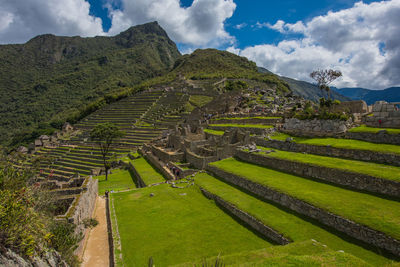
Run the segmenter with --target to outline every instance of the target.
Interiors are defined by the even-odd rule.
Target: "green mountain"
[[[14,144],[29,136],[33,137],[51,130],[51,126],[57,127],[68,118],[79,118],[89,103],[105,104],[100,99],[108,99],[122,92],[128,93],[132,91],[132,87],[147,79],[164,74],[173,67],[174,62],[180,55],[174,42],[170,40],[166,33],[156,22],[133,27],[113,37],[95,37],[91,38],[71,37],[62,37],[49,34],[37,36],[24,44],[0,45],[0,144],[14,137]]]
[[[374,90],[362,88],[340,88],[342,89],[332,88],[337,92],[353,100],[364,100],[369,105],[373,104],[377,101],[383,100],[389,102],[400,102],[400,87],[392,87],[381,90]]]
[[[316,85],[303,81],[290,78],[282,76],[279,77],[288,84],[291,90],[294,94],[298,95],[310,100],[317,101],[322,97],[327,97],[326,93],[321,91]],[[334,90],[331,90],[330,94],[331,94],[332,99],[336,99],[342,101],[348,101],[351,99],[346,96],[345,96]],[[259,70],[262,73],[272,73],[268,70],[260,67]]]

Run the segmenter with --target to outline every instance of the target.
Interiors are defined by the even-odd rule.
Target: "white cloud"
[[[28,0],[24,1],[16,0],[0,0],[0,43],[22,43],[39,34],[50,33],[58,35],[72,35],[91,36],[104,34],[102,27],[102,23],[101,19],[89,15],[90,4],[84,0]]]
[[[286,23],[280,20],[273,24],[259,22],[258,27],[268,27],[285,34],[296,33],[302,33],[304,37],[294,40],[285,40],[275,45],[267,44],[254,46],[239,50],[232,47],[228,50],[249,58],[259,65],[279,74],[299,79],[310,80],[308,74],[313,70],[320,68],[333,68],[341,70],[344,75],[335,85],[340,87],[353,86],[359,86],[369,88],[381,88],[400,85],[400,0],[394,0],[365,4],[359,1],[351,8],[335,12],[329,12],[325,15],[316,17],[306,23],[300,21],[294,24]]]
[[[180,6],[180,0],[122,0],[122,10],[111,10],[110,15],[112,19],[112,26],[108,34],[116,34],[126,29],[130,25],[134,25],[157,20],[161,26],[165,29],[170,37],[175,41],[200,47],[209,45],[216,46],[226,43],[232,43],[235,39],[227,33],[224,28],[224,24],[225,20],[233,15],[236,5],[232,0],[194,0],[191,6],[186,8]]]
[[[247,23],[240,23],[242,24],[238,24],[234,26],[234,28],[239,30],[247,26]]]

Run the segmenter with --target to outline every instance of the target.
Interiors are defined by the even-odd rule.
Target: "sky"
[[[311,81],[308,74],[314,70],[330,68],[342,71],[343,76],[332,84],[338,87],[361,87],[373,89],[381,89],[393,86],[400,86],[400,0],[372,1],[332,0],[207,0],[35,0],[0,0],[0,44],[23,43],[37,35],[49,33],[66,36],[79,36],[87,37],[99,35],[112,36],[135,25],[156,21],[163,27],[182,53],[190,53],[198,48],[215,48],[228,51],[246,57],[274,73],[297,79]]]

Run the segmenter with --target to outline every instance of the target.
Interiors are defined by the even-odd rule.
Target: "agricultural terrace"
[[[294,142],[301,144],[317,145],[324,146],[329,146],[337,148],[347,149],[364,150],[379,152],[384,153],[389,153],[400,154],[400,146],[387,144],[378,144],[369,142],[350,139],[328,138],[311,138],[297,137],[282,133],[277,133],[269,137],[273,140],[284,141],[289,137],[292,137]]]
[[[400,167],[361,161],[344,159],[302,153],[277,150],[278,149],[267,148],[259,146],[258,148],[263,151],[254,153],[268,157],[269,157],[293,161],[309,164],[330,168],[343,170],[351,172],[360,173],[380,178],[397,181],[400,181]],[[268,153],[265,151],[273,151]]]
[[[290,239],[295,243],[302,242],[313,239],[335,250],[342,250],[374,264],[381,265],[391,261],[346,239],[334,232],[330,232],[325,229],[327,227],[321,227],[320,224],[312,220],[307,220],[302,217],[297,216],[291,212],[288,212],[268,202],[263,201],[248,194],[226,183],[221,181],[206,173],[202,173],[195,176],[196,184],[215,195],[232,204],[241,210],[246,212]],[[313,248],[307,246],[296,252],[307,254],[311,252]]]
[[[304,201],[315,206],[372,228],[383,232],[397,239],[400,239],[400,215],[398,202],[381,198],[367,194],[344,189],[340,187],[311,180],[301,177],[280,172],[266,168],[236,160],[237,159],[229,158],[224,160],[212,163],[211,165],[227,172],[232,173],[291,196]]]
[[[388,128],[383,128],[369,127],[365,125],[361,125],[361,126],[350,129],[349,132],[353,132],[355,133],[359,132],[364,133],[362,132],[369,133],[377,133],[383,130],[387,131],[388,134],[400,134],[400,129]]]

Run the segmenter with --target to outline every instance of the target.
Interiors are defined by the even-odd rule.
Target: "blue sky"
[[[252,45],[269,43],[276,44],[288,37],[270,29],[255,27],[256,24],[266,22],[274,23],[278,20],[282,20],[288,23],[294,23],[298,21],[307,21],[317,16],[326,14],[329,11],[337,11],[351,7],[358,1],[350,0],[339,0],[335,1],[329,0],[305,0],[301,1],[291,0],[282,0],[278,1],[272,0],[235,0],[234,2],[237,6],[233,16],[227,19],[225,23],[225,28],[228,33],[236,38],[236,44],[238,48],[244,48]],[[95,0],[87,0],[90,4],[90,14],[102,19],[103,30],[107,32],[111,26],[111,20],[108,16],[108,10],[103,1]],[[186,8],[192,6],[193,0],[180,0],[180,5]],[[113,9],[122,9],[121,4],[114,4]],[[376,1],[362,1],[365,3],[378,2]],[[299,35],[294,35],[289,37],[295,39]],[[178,44],[178,46],[185,47],[184,43]],[[238,28],[238,25],[243,26]]]
[[[363,1],[343,0],[330,1],[326,0],[305,0],[301,1],[289,0],[104,0],[27,0],[23,1],[7,0],[0,0],[0,44],[13,43],[23,43],[37,35],[49,33],[66,36],[79,35],[85,37],[100,35],[112,36],[132,26],[156,20],[163,27],[182,53],[189,53],[198,48],[216,48],[244,56],[275,73],[300,80],[309,80],[309,74],[312,70],[330,68],[341,70],[344,75],[333,84],[339,87],[363,87],[373,89],[380,89],[392,86],[400,86],[400,0]]]

